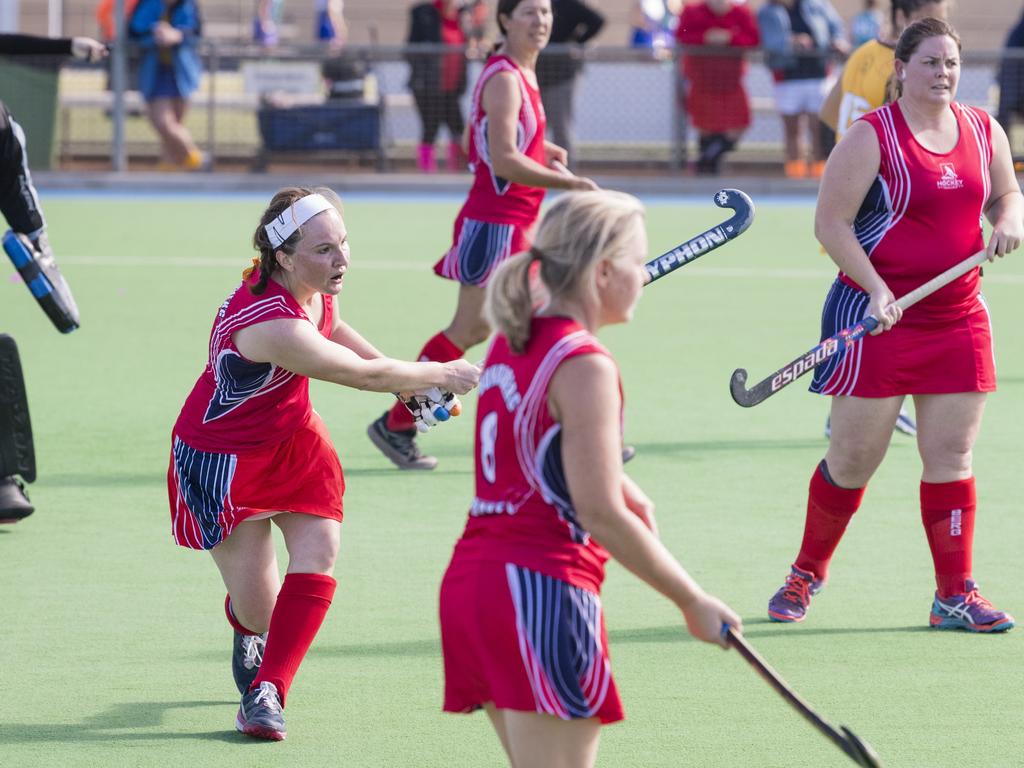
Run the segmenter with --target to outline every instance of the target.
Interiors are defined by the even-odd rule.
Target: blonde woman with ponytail
[[[235,728],[255,738],[282,740],[286,734],[282,711],[290,685],[328,610],[336,587],[332,573],[339,546],[344,479],[340,462],[322,421],[310,405],[309,378],[376,392],[412,392],[433,387],[464,394],[476,384],[480,370],[465,361],[410,363],[387,358],[342,319],[333,299],[341,292],[351,257],[340,201],[330,189],[287,188],[277,193],[263,214],[252,241],[259,255],[231,296],[219,307],[211,332],[207,365],[184,405],[173,430],[168,486],[173,538],[181,546],[210,552],[228,590],[224,611],[234,631],[232,672],[241,697]],[[280,581],[270,523],[282,532],[289,555],[286,578]]]
[[[623,719],[623,710],[611,672],[600,595],[605,563],[611,556],[678,606],[692,635],[723,646],[722,623],[741,629],[740,618],[720,601],[704,592],[659,541],[651,501],[623,471],[621,453],[623,400],[617,365],[595,335],[601,327],[630,321],[642,289],[647,246],[642,205],[634,198],[617,192],[569,192],[557,199],[543,218],[532,250],[505,261],[488,284],[485,312],[496,330],[480,381],[475,443],[476,469],[475,489],[467,524],[441,585],[440,615],[445,674],[445,711],[454,712],[486,711],[513,768],[588,768],[596,759],[600,725]]]

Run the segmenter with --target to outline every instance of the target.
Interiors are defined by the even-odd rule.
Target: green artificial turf
[[[22,350],[40,475],[30,490],[37,514],[0,532],[0,766],[302,766],[500,766],[506,763],[485,716],[444,716],[436,610],[437,588],[472,493],[472,395],[461,418],[438,428],[422,442],[442,463],[430,474],[394,472],[365,438],[365,426],[389,404],[389,398],[314,382],[311,394],[337,445],[348,481],[337,598],[288,698],[288,739],[280,744],[252,742],[232,730],[237,698],[229,670],[230,631],[222,616],[223,587],[208,555],[175,547],[170,539],[165,480],[171,423],[203,364],[213,312],[235,286],[251,255],[248,243],[262,199],[57,197],[45,201],[52,242],[81,307],[83,327],[67,338],[57,334],[10,270],[0,270],[0,330],[13,334]],[[934,581],[918,509],[919,460],[912,440],[898,435],[833,563],[831,581],[802,626],[769,624],[764,606],[784,577],[800,541],[808,478],[823,454],[826,401],[806,393],[803,380],[754,409],[740,409],[728,395],[729,375],[743,365],[755,382],[812,346],[832,268],[811,237],[812,206],[763,200],[748,234],[649,288],[632,324],[601,333],[620,363],[626,394],[627,439],[639,449],[628,470],[656,502],[663,540],[698,580],[744,615],[749,640],[827,719],[847,725],[876,747],[888,766],[1024,765],[1024,630],[988,638],[926,629]],[[604,597],[614,670],[629,718],[602,733],[600,767],[755,766],[810,768],[847,765],[845,757],[790,709],[738,656],[690,640],[674,607],[619,567],[610,564]],[[354,260],[340,304],[344,317],[387,353],[408,358],[451,317],[455,286],[432,276],[430,266],[447,245],[457,203],[356,199],[346,209]],[[986,269],[985,290],[994,319],[1000,389],[991,399],[975,454],[979,498],[975,569],[987,597],[1024,619],[1020,469],[1024,392],[1024,266],[1016,254]],[[709,202],[649,206],[652,256],[724,218]]]

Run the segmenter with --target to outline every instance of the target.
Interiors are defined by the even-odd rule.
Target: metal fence
[[[252,47],[204,41],[201,45],[204,73],[200,89],[192,98],[187,124],[197,142],[218,165],[232,164],[261,169],[274,162],[359,163],[384,170],[409,166],[420,138],[420,119],[408,87],[408,54],[464,58],[469,85],[461,100],[464,115],[482,60],[443,46],[391,47],[348,47],[343,61],[356,71],[361,91],[331,95],[322,74],[329,59],[322,48],[279,49],[271,55]],[[679,170],[693,154],[694,137],[678,95],[682,86],[678,50],[665,51],[659,56],[627,48],[598,48],[587,50],[577,82],[575,128],[579,162],[583,165],[641,165],[668,171]],[[107,69],[71,63],[60,70],[55,94],[34,85],[11,109],[32,111],[32,92],[54,122],[53,153],[58,164],[118,165],[126,159],[133,169],[154,162],[160,151],[156,135],[146,121],[143,102],[130,73],[121,99],[109,87]],[[772,78],[759,52],[748,53],[744,82],[753,106],[753,122],[729,162],[781,164],[782,125],[772,102]],[[964,63],[957,99],[996,112],[995,75],[1001,52],[973,53]],[[0,97],[10,100],[6,92],[28,72],[55,71],[53,61],[21,58],[0,62]],[[700,48],[686,51],[700,56]]]

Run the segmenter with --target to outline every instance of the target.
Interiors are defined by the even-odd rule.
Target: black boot
[[[14,523],[30,515],[34,510],[24,490],[24,486],[19,479],[13,476],[0,478],[0,523]]]
[[[708,137],[707,143],[702,152],[701,159],[698,165],[699,171],[709,175],[717,175],[720,171],[721,160],[725,153],[735,147],[735,141],[722,134],[714,134]]]

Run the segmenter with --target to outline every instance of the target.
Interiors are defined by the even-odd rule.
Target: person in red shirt
[[[451,248],[433,268],[438,275],[460,283],[457,307],[449,325],[426,342],[417,359],[443,361],[460,358],[465,351],[485,340],[491,328],[482,311],[485,287],[494,268],[507,258],[528,248],[546,188],[595,189],[596,185],[589,178],[577,177],[564,168],[566,150],[545,140],[545,116],[534,69],[539,52],[546,46],[553,22],[550,0],[499,0],[496,20],[505,40],[487,61],[474,89],[468,136],[468,154],[474,182],[455,222]],[[367,434],[376,447],[400,469],[431,470],[438,464],[435,457],[423,455],[415,441],[416,431],[409,411],[400,403],[368,426]]]
[[[893,426],[906,395],[913,395],[918,421],[917,443],[923,466],[920,487],[920,513],[932,555],[937,587],[930,616],[930,626],[993,633],[1012,628],[1015,620],[980,596],[972,574],[973,536],[977,501],[971,459],[987,396],[996,386],[990,315],[980,289],[980,271],[976,268],[902,312],[894,300],[977,252],[986,250],[992,260],[1017,249],[1024,238],[1024,199],[1013,171],[1009,143],[1003,130],[985,111],[955,102],[960,69],[960,40],[945,20],[925,18],[907,26],[896,45],[894,68],[901,96],[854,122],[830,156],[823,178],[815,218],[815,234],[841,272],[827,295],[822,316],[822,339],[871,314],[880,321],[876,333],[816,368],[811,391],[831,396],[831,435],[828,450],[811,477],[802,545],[785,583],[769,601],[769,617],[780,622],[803,621],[812,596],[824,586],[833,554],[864,495],[866,485],[885,456]],[[993,224],[987,247],[981,225],[982,214]]]
[[[437,168],[434,147],[441,124],[447,126],[449,137],[447,160],[448,170],[456,171],[465,166],[465,158],[461,145],[465,123],[460,102],[467,85],[465,48],[467,40],[463,27],[464,17],[470,9],[458,0],[434,0],[414,5],[410,11],[410,25],[407,43],[414,47],[429,44],[461,49],[457,52],[413,51],[406,54],[410,67],[409,85],[421,120],[421,140],[417,153],[417,163],[420,171],[431,172]]]
[[[260,255],[235,291],[219,308],[210,334],[208,362],[174,424],[167,482],[174,541],[184,547],[210,551],[228,591],[224,612],[235,631],[231,668],[242,697],[235,728],[250,736],[281,741],[286,734],[282,711],[289,687],[330,606],[336,586],[332,573],[339,545],[344,479],[340,462],[323,423],[309,400],[309,377],[368,391],[411,393],[435,387],[462,394],[475,385],[480,371],[462,359],[444,363],[409,363],[387,358],[342,319],[335,304],[351,261],[340,201],[329,189],[286,188],[276,194],[262,216],[252,242]],[[282,531],[289,555],[286,578],[280,582],[271,524]]]
[[[606,190],[562,194],[543,216],[534,248],[503,263],[489,285],[486,310],[497,332],[487,352],[480,384],[475,443],[476,486],[463,535],[456,544],[440,590],[440,618],[445,677],[444,711],[462,713],[485,709],[513,766],[593,766],[601,727],[625,717],[612,673],[600,592],[609,556],[672,601],[695,638],[724,646],[723,623],[741,630],[741,620],[727,605],[703,591],[659,540],[652,502],[624,472],[621,455],[623,396],[617,363],[595,335],[604,326],[630,321],[642,290],[647,247],[641,203],[631,196]],[[541,283],[532,291],[531,274]],[[537,294],[547,297],[538,310]]]
[[[681,60],[685,82],[685,108],[691,122],[699,133],[699,156],[695,167],[698,174],[718,174],[723,155],[732,149],[751,122],[750,100],[743,82],[746,66],[742,50],[759,46],[760,38],[753,14],[745,3],[737,3],[732,0],[706,0],[686,5],[681,12],[675,38],[680,45],[701,47],[699,51],[684,53]]]

